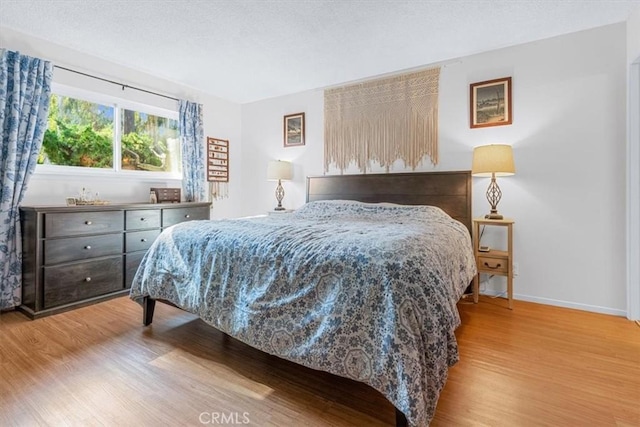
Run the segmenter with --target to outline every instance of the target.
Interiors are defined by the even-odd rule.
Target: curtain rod
[[[67,71],[85,76],[117,85],[122,87],[123,91],[126,88],[131,89],[166,98],[177,101],[179,101],[179,99],[170,96],[155,92],[121,83],[111,80],[86,73],[64,67],[62,66],[54,65],[54,67]]]

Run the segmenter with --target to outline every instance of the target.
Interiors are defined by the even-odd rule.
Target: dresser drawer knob
[[[92,278],[91,280],[91,277],[86,277],[85,280],[87,282],[91,282]]]
[[[84,248],[84,249],[89,250],[91,249],[91,246],[90,245],[86,245]]]
[[[141,241],[141,242],[145,242],[148,240],[146,238],[142,238]]]
[[[88,225],[92,225],[92,221],[85,221],[85,224]]]
[[[188,214],[187,213],[184,217],[188,219],[189,217],[190,219],[190,215]]]
[[[145,221],[145,218],[143,217],[140,218],[141,221]]]
[[[501,268],[501,264],[499,263],[494,266],[489,265],[488,262],[484,262],[484,266],[490,269],[496,269]]]

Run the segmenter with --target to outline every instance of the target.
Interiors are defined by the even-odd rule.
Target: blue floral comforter
[[[425,426],[431,421],[450,366],[458,361],[458,352],[454,331],[460,322],[456,304],[477,270],[468,230],[437,207],[392,205],[339,201],[310,202],[293,213],[241,219],[185,222],[165,230],[146,254],[132,284],[131,298],[148,296],[169,301],[201,318],[214,327],[256,348],[303,365],[369,384],[405,414],[410,425]]]

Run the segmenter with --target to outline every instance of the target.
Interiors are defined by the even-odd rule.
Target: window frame
[[[106,177],[134,179],[138,181],[183,180],[181,168],[179,172],[138,171],[122,169],[121,131],[122,133],[121,113],[122,109],[134,110],[139,112],[179,121],[177,108],[174,110],[158,107],[83,89],[53,82],[51,91],[52,95],[65,96],[112,107],[114,108],[114,127],[113,168],[97,168],[76,166],[37,164],[33,175],[60,175],[82,177]]]

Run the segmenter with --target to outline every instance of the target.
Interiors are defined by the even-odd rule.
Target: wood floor
[[[31,322],[18,311],[0,314],[0,426],[74,425],[143,426],[251,425],[256,426],[389,426],[394,424],[394,409],[380,394],[363,385],[295,365],[252,349],[224,335],[189,314],[158,303],[152,327],[141,327],[141,307],[125,297]],[[463,323],[457,332],[462,360],[452,368],[432,426],[640,426],[640,327],[622,318],[515,301],[513,311],[506,309],[504,300],[484,298],[476,305],[461,302],[459,306]]]

